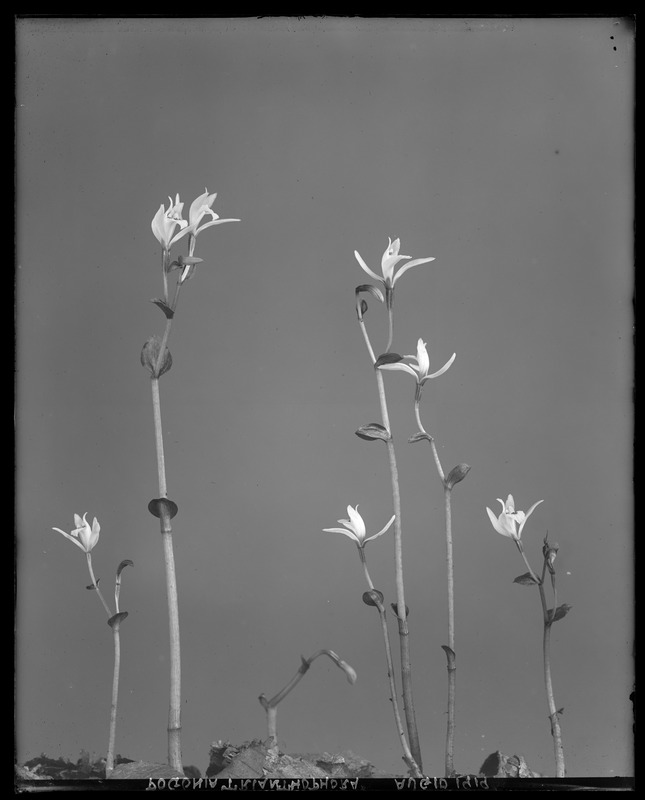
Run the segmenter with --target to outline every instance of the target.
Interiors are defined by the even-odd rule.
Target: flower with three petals
[[[177,195],[174,203],[169,195],[169,205],[168,209],[164,209],[163,203],[153,218],[151,225],[153,233],[161,245],[164,251],[168,252],[173,244],[178,240],[188,225],[188,222],[182,218],[182,211],[184,203],[180,201],[179,193]],[[179,234],[173,236],[175,230],[178,224],[182,230]]]
[[[456,357],[456,352],[452,356],[444,366],[434,373],[429,373],[429,359],[426,346],[422,339],[418,339],[416,356],[407,354],[404,358],[409,359],[413,362],[409,364],[401,362],[389,363],[379,365],[379,369],[398,370],[406,371],[416,379],[419,386],[423,386],[426,381],[438,377],[444,373],[449,369]]]
[[[87,511],[82,518],[78,514],[74,514],[76,528],[69,533],[55,527],[52,529],[59,532],[88,554],[89,554],[99,540],[100,526],[95,516],[91,528],[86,519]]]
[[[386,289],[391,290],[398,279],[409,269],[417,265],[433,261],[434,257],[423,258],[410,260],[395,273],[394,270],[397,264],[402,260],[412,258],[409,256],[399,254],[400,246],[400,239],[398,238],[393,241],[388,237],[389,244],[383,254],[381,263],[382,277],[369,268],[359,253],[355,249],[354,254],[361,268],[374,279],[382,282]]]
[[[357,510],[358,505],[354,508],[348,505],[347,512],[350,519],[340,519],[337,521],[346,527],[342,528],[334,528],[322,529],[326,532],[331,532],[344,534],[354,541],[360,550],[364,547],[366,543],[384,534],[391,526],[395,519],[393,515],[384,528],[374,535],[367,537],[365,524],[363,518]]]
[[[509,494],[505,503],[500,497],[498,500],[502,505],[502,512],[497,518],[489,507],[486,508],[490,520],[495,530],[502,535],[512,539],[519,543],[523,528],[527,520],[535,509],[544,500],[541,500],[532,505],[526,513],[522,511],[515,511],[515,508],[513,496]]]

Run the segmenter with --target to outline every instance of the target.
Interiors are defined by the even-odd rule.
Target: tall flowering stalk
[[[358,511],[358,507],[347,506],[348,519],[337,520],[344,528],[332,528],[322,529],[326,532],[341,533],[353,540],[357,547],[369,591],[363,594],[363,600],[366,604],[377,608],[380,619],[385,648],[390,697],[392,704],[396,727],[403,751],[403,759],[407,765],[413,777],[422,777],[422,772],[411,752],[406,738],[398,703],[395,677],[384,603],[384,594],[375,589],[368,570],[365,549],[367,542],[374,540],[388,531],[395,520],[394,515],[389,521],[377,534],[367,537],[364,520]]]
[[[385,370],[400,370],[412,375],[416,381],[414,407],[418,430],[408,441],[413,442],[424,439],[430,442],[436,468],[444,490],[445,529],[448,603],[448,645],[442,645],[447,658],[448,686],[447,728],[445,754],[445,773],[448,778],[455,774],[454,762],[456,671],[454,596],[454,570],[452,524],[452,492],[454,485],[463,479],[470,469],[469,465],[461,464],[456,467],[446,476],[441,463],[433,437],[425,430],[420,417],[420,402],[424,386],[430,380],[438,377],[449,369],[456,357],[456,353],[438,370],[430,374],[430,364],[425,341],[418,339],[416,355],[408,355],[398,362],[382,363],[379,368]]]
[[[144,345],[141,355],[141,362],[151,373],[151,382],[159,493],[148,505],[150,512],[160,520],[166,577],[170,642],[170,693],[168,727],[168,760],[171,767],[183,773],[181,750],[181,671],[180,636],[177,586],[171,520],[177,514],[178,506],[168,498],[159,387],[159,378],[172,367],[172,358],[167,346],[181,288],[194,275],[196,267],[203,260],[194,256],[195,244],[198,236],[205,228],[239,219],[220,219],[211,208],[216,196],[206,190],[190,205],[189,220],[182,219],[183,205],[177,193],[174,203],[171,197],[167,210],[161,205],[151,223],[152,232],[161,246],[161,260],[163,284],[163,297],[151,300],[164,312],[166,323],[162,337],[153,336]],[[170,250],[185,235],[189,236],[189,254],[171,261]],[[179,269],[173,299],[169,301],[168,274]],[[205,216],[211,217],[210,221],[201,224]]]
[[[394,527],[395,573],[397,596],[396,611],[399,628],[402,686],[405,714],[411,753],[418,767],[422,769],[421,753],[413,699],[409,639],[403,572],[401,506],[398,470],[391,430],[382,374],[377,368],[380,364],[400,360],[400,356],[390,353],[393,339],[393,310],[395,285],[401,276],[411,267],[435,260],[431,258],[412,259],[408,256],[400,255],[400,239],[390,240],[381,260],[381,276],[369,268],[358,252],[354,251],[358,263],[367,274],[382,284],[383,290],[371,285],[362,285],[356,288],[356,308],[359,323],[372,364],[375,368],[382,419],[382,424],[373,424],[360,427],[357,434],[367,439],[382,439],[386,443],[390,469],[395,520]],[[364,292],[368,292],[385,304],[388,312],[389,328],[388,343],[384,354],[376,358],[364,321],[367,302],[359,296]],[[395,268],[403,259],[408,261],[395,272]]]
[[[568,604],[557,605],[556,573],[554,564],[559,548],[557,544],[550,545],[547,534],[544,540],[542,549],[543,559],[542,571],[539,577],[532,568],[526,556],[521,538],[524,526],[529,517],[542,500],[532,505],[527,512],[516,511],[513,496],[509,494],[506,501],[498,498],[503,510],[497,518],[488,506],[486,510],[494,529],[500,534],[513,540],[529,571],[513,579],[519,585],[538,586],[543,616],[543,661],[544,677],[556,768],[556,778],[565,777],[566,773],[561,728],[559,718],[564,708],[557,709],[554,697],[551,669],[550,646],[551,628],[554,622],[564,618],[571,608]],[[553,608],[548,608],[544,586],[547,571],[549,573],[553,596]]]
[[[98,542],[100,533],[100,525],[95,516],[91,527],[87,521],[85,512],[83,518],[74,513],[76,528],[68,533],[56,527],[52,528],[67,538],[85,552],[91,583],[86,589],[95,591],[108,616],[108,623],[113,630],[114,653],[114,661],[110,718],[108,747],[106,761],[106,778],[114,770],[114,756],[120,669],[120,623],[128,616],[128,612],[119,610],[119,598],[121,582],[121,573],[126,566],[134,564],[131,560],[125,560],[120,563],[117,569],[115,587],[115,613],[113,614],[99,588],[99,580],[95,579],[92,563],[91,552]]]

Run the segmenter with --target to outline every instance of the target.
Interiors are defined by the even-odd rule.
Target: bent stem
[[[160,525],[163,547],[166,578],[169,624],[170,648],[170,695],[168,725],[168,759],[170,766],[183,774],[180,737],[181,731],[181,670],[179,621],[177,588],[170,513],[166,504],[161,504]],[[159,493],[160,498],[167,498],[167,491],[159,387],[159,378],[154,376],[151,380],[158,473]],[[159,351],[159,364],[163,355],[171,320],[167,320],[165,336]]]
[[[356,679],[356,674],[352,668],[338,657],[335,652],[327,649],[319,649],[308,660],[301,656],[301,664],[297,672],[281,690],[268,701],[263,693],[257,698],[267,713],[267,722],[269,749],[277,753],[278,742],[277,737],[277,706],[292,690],[300,681],[315,659],[322,655],[326,655],[344,671],[352,684]]]
[[[397,603],[397,616],[399,631],[403,701],[411,753],[419,768],[422,769],[422,761],[412,692],[409,638],[404,589],[402,558],[402,535],[400,493],[397,463],[392,438],[382,373],[376,368],[376,374],[383,425],[391,436],[386,442],[390,467],[395,521],[394,525],[395,555],[395,572]],[[361,313],[359,313],[359,322],[373,366],[376,360]]]
[[[421,422],[419,408],[421,393],[421,388],[418,384],[415,396],[415,414],[420,433],[421,431],[430,443],[437,471],[444,488],[444,498],[448,607],[448,646],[442,646],[447,657],[448,689],[447,725],[445,757],[445,777],[450,777],[455,774],[454,765],[455,709],[456,685],[455,621],[454,606],[454,573],[451,502],[452,488],[446,481],[445,474],[440,461],[434,439],[425,429]]]
[[[368,570],[364,548],[358,547],[359,553],[373,601],[376,605],[379,614],[386,654],[387,671],[390,691],[390,699],[392,703],[396,728],[400,739],[403,752],[403,759],[408,766],[413,777],[423,777],[421,770],[413,757],[407,742],[397,700],[396,684],[394,674],[394,670],[386,618],[385,608],[377,595]]]

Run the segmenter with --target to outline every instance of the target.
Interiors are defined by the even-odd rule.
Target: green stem
[[[387,624],[385,608],[378,598],[374,598],[378,608],[386,654],[387,671],[390,691],[390,697],[392,704],[396,728],[400,739],[403,752],[403,759],[410,769],[414,777],[422,777],[422,773],[411,752],[406,739],[398,704],[393,662]],[[363,547],[358,548],[367,583],[371,591],[375,591],[367,566],[365,551]]]
[[[94,575],[91,558],[91,553],[87,551],[86,555],[88,567],[93,587],[97,594],[109,618],[112,616],[112,613],[100,590],[97,582]]]
[[[181,731],[181,660],[177,586],[170,515],[166,505],[162,504],[160,519],[166,578],[169,620],[170,656],[170,695],[168,725],[168,757],[170,766],[183,774],[180,737]],[[162,499],[167,497],[167,491],[158,376],[151,378],[153,404],[153,410],[158,471],[159,495]],[[160,359],[167,339],[167,334],[160,350]],[[165,333],[169,332],[169,323]]]

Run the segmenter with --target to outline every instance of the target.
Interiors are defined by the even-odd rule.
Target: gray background
[[[74,513],[97,515],[102,527],[93,562],[109,600],[118,561],[135,561],[123,576],[122,670],[117,752],[134,759],[166,760],[168,640],[164,574],[158,523],[146,509],[157,488],[149,379],[138,360],[143,341],[163,329],[164,317],[149,299],[160,295],[159,249],[149,224],[160,204],[179,191],[187,207],[205,188],[218,192],[214,211],[243,221],[211,228],[197,242],[204,264],[183,291],[170,344],[175,366],[161,382],[169,493],[181,509],[174,522],[183,654],[183,762],[206,769],[210,742],[266,736],[264,713],[256,697],[277,692],[307,655],[324,646],[335,650],[358,670],[359,680],[352,688],[329,660],[319,660],[277,713],[280,745],[290,752],[351,749],[388,771],[403,769],[390,707],[378,617],[360,601],[365,585],[355,548],[346,538],[323,532],[356,503],[373,533],[392,515],[386,448],[353,435],[359,424],[380,420],[376,384],[354,312],[354,287],[368,280],[352,256],[355,248],[376,271],[389,236],[402,238],[401,253],[437,260],[409,271],[397,285],[394,350],[412,354],[419,336],[427,341],[433,370],[457,352],[457,360],[424,394],[421,414],[447,468],[466,461],[472,472],[454,491],[457,683],[456,769],[474,773],[492,750],[523,754],[534,770],[554,774],[541,661],[541,612],[537,592],[511,582],[525,568],[513,544],[493,531],[484,508],[513,492],[519,509],[544,499],[523,531],[528,557],[537,570],[545,531],[558,544],[559,598],[574,608],[553,630],[553,676],[570,776],[632,774],[633,509],[632,500],[632,190],[633,36],[629,24],[615,19],[276,19],[20,19],[17,24],[17,565],[17,758],[106,753],[113,643],[102,607],[89,591],[84,554],[50,528],[71,529]],[[385,376],[402,484],[405,570],[416,706],[426,773],[442,775],[445,732],[447,611],[441,488],[426,444],[410,445],[414,381],[402,372]],[[392,537],[367,545],[373,579],[389,601],[395,599]],[[377,351],[386,345],[386,314],[373,300],[366,318]]]

